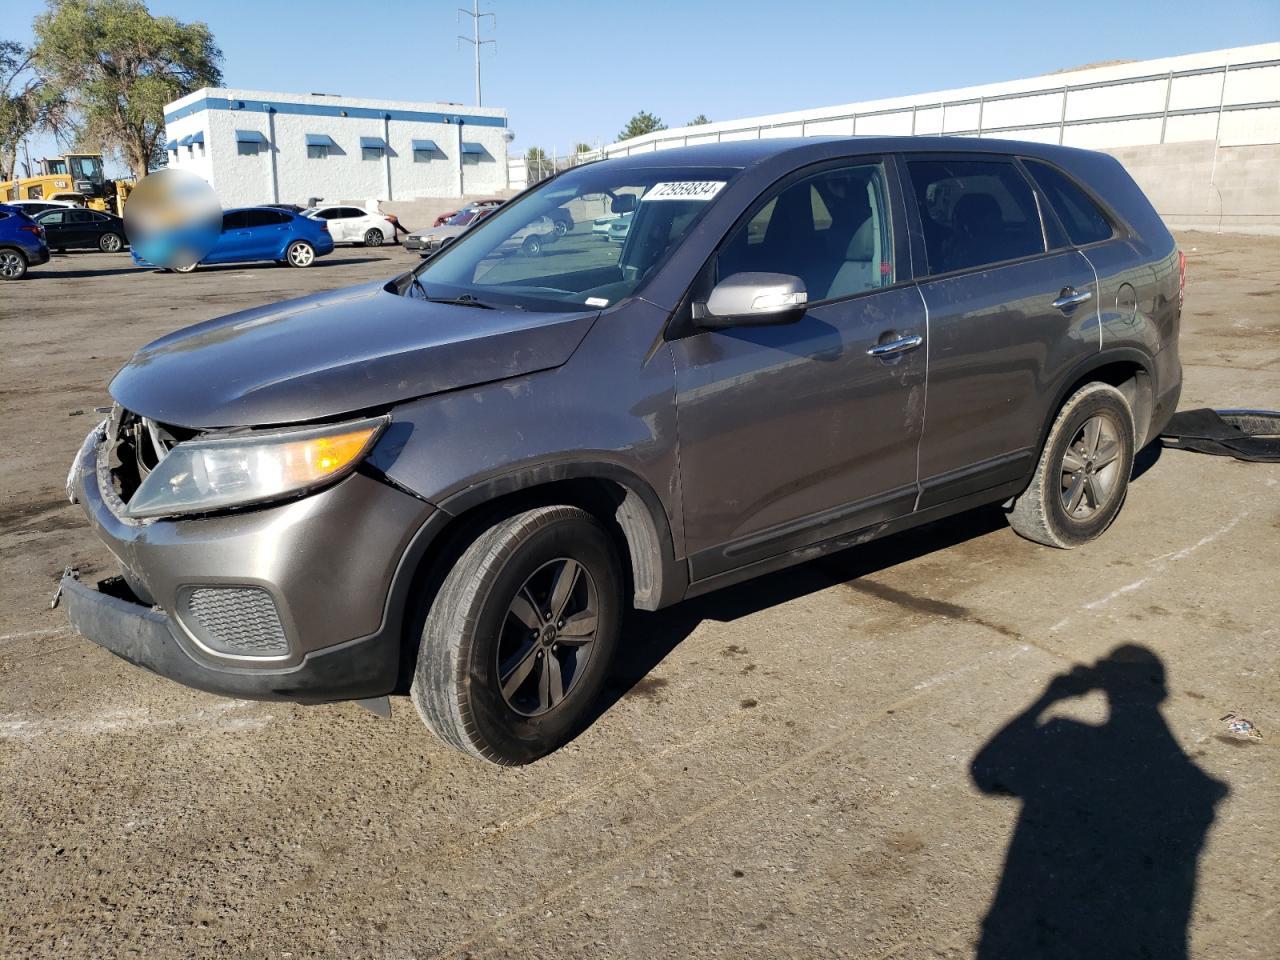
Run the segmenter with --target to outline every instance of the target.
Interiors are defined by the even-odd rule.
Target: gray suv
[[[143,347],[112,381],[113,411],[86,439],[69,476],[69,491],[120,562],[121,575],[94,585],[63,578],[70,619],[82,634],[134,663],[193,687],[240,697],[317,702],[352,699],[385,709],[388,695],[407,690],[426,724],[450,745],[497,764],[527,763],[562,745],[585,724],[621,643],[627,607],[649,610],[983,504],[1004,503],[1014,531],[1042,544],[1068,549],[1100,536],[1121,509],[1136,450],[1157,436],[1178,402],[1182,257],[1157,214],[1118,162],[1102,154],[1037,144],[945,138],[835,138],[728,143],[651,153],[580,166],[526,191],[432,259],[396,279],[253,309],[183,330]],[[536,257],[523,248],[530,225],[563,207],[577,225]],[[628,220],[621,244],[591,230],[602,215]]]

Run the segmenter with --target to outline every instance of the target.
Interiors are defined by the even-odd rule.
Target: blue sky
[[[519,152],[533,145],[564,152],[577,142],[610,142],[632,113],[645,108],[675,127],[702,113],[716,120],[1016,78],[1099,61],[1158,57],[1280,39],[1280,1],[1238,0],[1206,6],[1203,2],[1100,0],[968,3],[813,0],[649,0],[628,3],[598,0],[482,0],[481,9],[498,14],[496,30],[485,20],[484,35],[499,42],[483,51],[485,104],[507,107]],[[227,86],[409,100],[474,102],[471,47],[456,40],[470,25],[455,9],[471,0],[198,0],[150,0],[152,12],[208,22],[225,55],[224,73]],[[43,0],[3,0],[0,37],[30,41],[30,20],[44,8]],[[54,150],[49,140],[31,145],[32,156]]]

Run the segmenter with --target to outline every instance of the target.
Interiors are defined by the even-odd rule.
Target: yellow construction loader
[[[37,172],[30,176],[0,182],[0,203],[13,200],[40,199],[69,201],[91,208],[121,215],[132,181],[124,180],[113,181],[105,179],[102,154],[76,153],[37,160]]]

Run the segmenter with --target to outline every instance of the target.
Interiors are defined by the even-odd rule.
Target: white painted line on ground
[[[234,717],[227,714],[251,703],[247,701],[226,701],[175,716],[156,717],[145,708],[119,708],[91,716],[71,716],[46,718],[26,717],[14,714],[0,715],[0,739],[16,739],[27,740],[64,736],[94,736],[152,731],[186,725],[196,727],[203,733],[239,732],[261,730],[274,718],[270,715],[254,717]]]
[[[54,636],[73,632],[73,628],[69,625],[58,627],[40,630],[20,632],[0,635],[0,642],[29,639],[45,636]]]

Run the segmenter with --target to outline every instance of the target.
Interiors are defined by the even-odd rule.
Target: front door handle
[[[1053,301],[1051,305],[1057,309],[1065,311],[1088,301],[1092,298],[1092,292],[1087,290],[1077,292],[1073,287],[1065,287],[1061,292],[1058,298]]]
[[[900,337],[894,340],[878,344],[867,350],[868,355],[881,359],[910,351],[919,347],[923,342],[923,337],[918,335]]]

